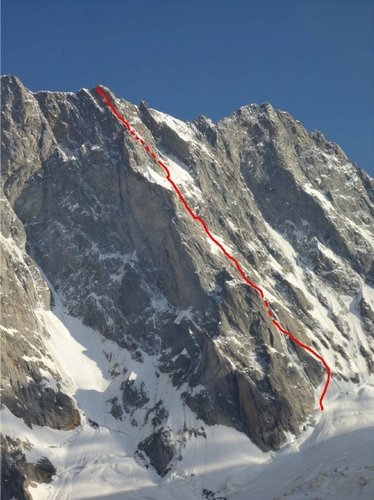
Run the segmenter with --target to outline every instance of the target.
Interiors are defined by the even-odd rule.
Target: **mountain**
[[[326,140],[319,131],[307,132],[299,121],[267,104],[245,106],[217,123],[203,116],[186,123],[151,108],[144,102],[136,106],[102,89],[114,109],[130,123],[138,140],[113,113],[97,89],[69,93],[28,91],[13,75],[2,77],[2,431],[2,477],[4,498],[237,498],[301,497],[310,491],[325,498],[371,498],[374,490],[373,444],[374,410],[374,180],[357,168],[337,145]],[[249,280],[261,287],[270,309],[255,289],[245,284],[236,266],[193,218],[149,151],[170,170],[171,179],[194,214],[205,222],[213,238],[238,262]],[[333,372],[321,413],[319,401],[327,376],[322,362],[273,326],[275,321],[324,359]],[[354,457],[343,455],[348,445]],[[308,470],[298,470],[301,464],[308,464]],[[286,466],[293,463],[294,476]]]

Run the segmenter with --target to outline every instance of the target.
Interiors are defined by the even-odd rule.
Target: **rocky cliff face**
[[[320,363],[277,331],[256,294],[244,284],[231,264],[207,239],[200,227],[191,219],[155,164],[112,114],[95,90],[73,93],[30,92],[14,77],[2,78],[2,158],[4,198],[3,233],[3,325],[3,405],[27,424],[67,430],[83,425],[82,419],[135,435],[132,451],[138,463],[153,466],[162,477],[178,465],[190,436],[204,436],[207,427],[220,424],[244,433],[263,451],[278,449],[290,433],[297,434],[317,404],[321,384],[325,375]],[[159,153],[190,205],[204,218],[212,232],[239,261],[253,281],[262,286],[279,321],[298,338],[321,353],[332,368],[334,383],[360,384],[374,372],[374,318],[372,289],[374,282],[373,180],[349,161],[341,149],[317,132],[309,133],[289,115],[267,104],[246,106],[216,124],[204,116],[187,124],[150,108],[144,103],[136,106],[113,96],[113,102],[150,147]],[[40,310],[50,309],[52,295],[68,315],[100,333],[107,361],[109,387],[106,391],[100,421],[65,383],[56,353],[50,355],[47,338],[58,334],[44,324]],[[165,387],[179,398],[182,411],[174,415]],[[185,411],[197,420],[186,422]]]

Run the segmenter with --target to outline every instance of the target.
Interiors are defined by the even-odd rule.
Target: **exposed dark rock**
[[[169,465],[177,451],[175,439],[171,432],[167,430],[159,430],[151,435],[138,444],[138,450],[144,451],[149,459],[150,463],[161,477],[163,477],[168,473],[170,469]]]
[[[146,394],[144,382],[141,383],[140,387],[138,387],[135,380],[128,380],[122,385],[123,395],[123,406],[126,412],[129,413],[133,412],[134,409],[142,407],[149,401],[149,399]]]
[[[33,500],[26,488],[32,482],[45,483],[49,483],[56,472],[55,468],[47,457],[42,457],[35,463],[28,463],[23,452],[22,443],[1,434],[1,500],[9,500],[14,498],[21,500]]]
[[[117,396],[108,401],[111,403],[111,407],[110,412],[113,416],[114,418],[119,419],[122,417],[123,413],[123,409],[119,402],[118,398]]]

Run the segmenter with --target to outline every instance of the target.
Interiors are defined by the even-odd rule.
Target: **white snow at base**
[[[288,444],[261,468],[260,472],[249,482],[244,475],[237,480],[236,487],[242,492],[228,497],[233,500],[288,498],[295,500],[307,498],[333,500],[372,499],[374,491],[374,385],[365,384],[354,392],[351,385],[345,384],[350,393],[342,390],[326,402],[326,409],[322,414],[317,415],[318,421],[306,434]]]
[[[42,310],[38,313],[43,317],[45,325],[51,337],[45,342],[54,359],[55,366],[67,382],[67,388],[70,394],[74,394],[79,389],[86,390],[95,389],[93,390],[104,391],[110,383],[104,376],[101,367],[106,361],[102,346],[102,338],[97,332],[85,326],[77,319],[64,315],[62,309],[59,308],[54,311],[61,316],[63,315],[64,324],[54,312]],[[71,331],[75,331],[75,338],[71,335]],[[88,349],[83,346],[89,346]]]
[[[184,450],[183,460],[178,464],[178,468],[163,480],[138,464],[125,452],[127,436],[102,427],[96,429],[84,424],[76,431],[59,431],[36,426],[31,429],[5,409],[1,412],[3,432],[33,444],[34,448],[27,455],[29,461],[44,455],[49,456],[57,467],[60,475],[50,484],[43,484],[29,488],[34,500],[64,499],[94,499],[175,499],[189,500],[201,498],[202,489],[206,488],[234,500],[286,498],[296,500],[308,497],[326,499],[371,499],[374,487],[374,386],[367,384],[352,392],[350,384],[343,384],[329,400],[323,413],[316,412],[312,424],[300,438],[293,438],[277,453],[263,453],[242,434],[233,429],[222,426],[204,426],[206,437],[198,436],[189,440]]]
[[[42,358],[46,365],[55,366],[63,378],[62,389],[75,399],[81,414],[81,425],[72,431],[62,431],[34,425],[32,429],[5,408],[1,413],[3,433],[30,444],[30,450],[25,452],[28,461],[35,462],[42,456],[48,456],[58,471],[51,484],[31,485],[29,490],[34,500],[101,498],[131,499],[136,498],[172,498],[192,499],[199,495],[203,487],[218,488],[222,481],[222,472],[228,465],[227,474],[231,474],[237,463],[252,461],[257,463],[263,455],[246,436],[233,429],[221,426],[208,427],[193,414],[180,398],[180,392],[187,389],[183,386],[179,391],[171,385],[168,375],[160,373],[156,378],[157,360],[142,352],[143,362],[136,361],[125,351],[112,342],[103,338],[99,333],[83,325],[81,321],[66,314],[56,297],[56,307],[54,312],[38,310],[39,318],[43,320],[50,337],[45,343],[52,359]],[[119,386],[122,380],[112,379],[109,374],[110,368],[118,362],[121,368],[127,367],[128,373],[127,379],[139,384],[144,381],[148,397],[156,402],[161,397],[170,414],[166,425],[177,434],[186,423],[187,428],[203,429],[207,437],[188,437],[183,461],[163,480],[151,469],[147,469],[134,459],[134,453],[138,442],[148,436],[152,431],[151,425],[142,425],[134,428],[127,419],[123,421],[113,419],[106,401],[115,395],[122,395]],[[141,425],[146,411],[144,407],[135,416]],[[179,312],[181,316],[191,313],[187,310]],[[92,420],[98,424],[98,428],[92,427]],[[202,477],[199,471],[205,471]]]
[[[184,479],[184,487],[195,492],[196,496],[190,498],[201,498],[203,488],[225,495],[232,490],[230,484],[233,478],[245,468],[247,476],[254,474],[261,464],[269,460],[271,454],[263,452],[258,448],[242,433],[232,428],[221,425],[205,426],[204,430],[206,437],[198,436],[189,440],[183,452],[183,458],[178,467],[178,472],[172,477]]]
[[[357,388],[351,384],[334,380],[329,390],[324,413],[316,410],[310,425],[298,439],[288,435],[288,442],[278,453],[263,453],[244,434],[225,426],[206,426],[181,402],[180,393],[187,388],[183,386],[179,391],[171,385],[167,375],[161,373],[156,378],[157,360],[143,353],[143,363],[131,358],[130,354],[79,321],[67,315],[58,302],[54,312],[38,311],[50,335],[46,343],[53,360],[45,359],[64,376],[63,390],[75,398],[81,413],[82,424],[74,430],[64,431],[35,426],[31,429],[6,409],[1,412],[3,432],[30,444],[32,448],[26,452],[27,460],[34,462],[47,455],[58,470],[51,484],[41,484],[28,488],[34,500],[125,499],[176,499],[189,500],[201,498],[204,487],[231,500],[268,499],[285,495],[293,499],[304,498],[307,494],[324,499],[372,498],[374,487],[374,386],[369,380]],[[132,427],[127,418],[122,421],[113,418],[106,402],[115,395],[121,396],[120,384],[124,377],[113,378],[108,374],[115,363],[128,370],[125,378],[138,385],[144,382],[148,397],[156,402],[161,398],[170,413],[167,424],[175,433],[186,423],[187,428],[195,428],[206,435],[187,436],[186,446],[182,448],[183,459],[176,462],[171,471],[165,478],[160,478],[151,468],[147,469],[135,460],[134,455],[137,443],[153,432],[151,426],[142,425],[146,409],[139,409],[135,415],[140,427]],[[99,424],[97,428],[90,425],[89,418]],[[191,313],[186,309],[181,315]]]

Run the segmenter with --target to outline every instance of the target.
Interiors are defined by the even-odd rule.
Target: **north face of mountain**
[[[10,314],[4,339],[5,372],[3,405],[27,424],[69,430],[87,421],[139,435],[133,446],[135,459],[164,475],[177,468],[189,440],[202,438],[210,426],[223,425],[245,434],[263,451],[279,449],[289,433],[298,435],[317,404],[325,374],[319,362],[276,331],[256,293],[244,285],[236,271],[189,216],[164,179],[163,174],[111,113],[94,88],[76,93],[30,92],[14,77],[2,77],[2,159],[5,215],[3,219],[5,292],[3,310]],[[308,133],[298,121],[268,104],[245,106],[216,124],[203,116],[188,124],[152,109],[142,102],[139,107],[111,95],[114,104],[154,151],[158,151],[190,205],[203,217],[211,230],[242,265],[250,278],[263,288],[280,323],[323,356],[332,368],[334,383],[357,387],[372,377],[374,348],[374,280],[373,179],[349,161],[341,149],[317,132]],[[81,406],[76,393],[65,382],[55,352],[52,357],[44,341],[54,330],[46,331],[38,311],[51,309],[52,295],[70,317],[81,319],[84,325],[100,333],[108,364],[108,389],[102,391],[102,421]],[[174,394],[183,410],[176,414],[168,394]]]

